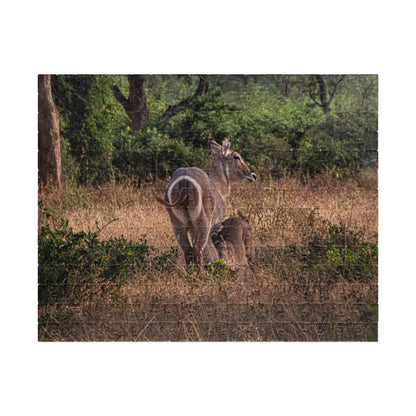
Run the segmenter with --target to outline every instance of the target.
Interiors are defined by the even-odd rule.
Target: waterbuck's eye
[[[241,160],[240,156],[237,154],[235,154],[234,157],[234,159]]]

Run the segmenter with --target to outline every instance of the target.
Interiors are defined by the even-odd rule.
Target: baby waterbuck
[[[252,182],[256,181],[256,175],[238,153],[230,150],[230,143],[226,138],[220,146],[214,139],[209,139],[209,145],[213,158],[210,170],[208,175],[202,170],[196,167],[180,168],[174,172],[168,184],[164,199],[155,198],[167,208],[173,227],[174,233],[184,253],[186,264],[192,263],[199,265],[217,260],[218,254],[209,236],[213,225],[223,221],[225,217],[225,199],[229,195],[232,182]]]
[[[252,239],[252,232],[251,227],[247,218],[239,214],[239,217],[233,217],[226,220],[213,226],[211,232],[211,239],[218,252],[219,258],[223,258],[227,264],[234,269],[237,269],[241,266],[254,264],[254,253]]]

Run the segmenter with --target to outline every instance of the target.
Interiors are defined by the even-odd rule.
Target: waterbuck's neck
[[[224,202],[229,195],[231,190],[230,183],[226,170],[225,165],[221,159],[215,158],[212,162],[210,170],[208,175],[210,179],[214,184]]]

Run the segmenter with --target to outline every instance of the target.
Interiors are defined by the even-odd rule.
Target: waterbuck
[[[238,153],[230,150],[230,142],[225,138],[220,146],[214,139],[209,139],[209,147],[213,156],[211,167],[208,175],[202,170],[195,167],[179,168],[173,173],[166,190],[164,200],[155,198],[166,207],[172,223],[175,236],[184,253],[186,264],[192,263],[199,265],[217,260],[218,254],[209,236],[211,228],[214,224],[224,221],[225,215],[225,199],[229,195],[232,182],[252,182],[256,181],[256,175]]]
[[[251,227],[247,218],[239,214],[239,217],[233,217],[226,220],[213,226],[210,234],[211,238],[220,258],[224,259],[227,265],[237,270],[240,266],[247,265],[252,265],[254,261],[254,253],[252,239],[252,232]]]

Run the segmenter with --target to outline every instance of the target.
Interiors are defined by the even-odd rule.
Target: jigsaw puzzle
[[[378,341],[378,75],[38,75],[39,118],[38,341]]]

